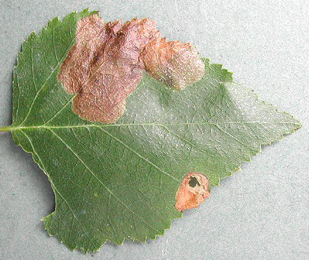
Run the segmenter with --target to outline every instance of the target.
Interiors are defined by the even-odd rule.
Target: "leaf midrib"
[[[64,129],[81,128],[104,127],[104,128],[113,127],[133,127],[156,126],[163,127],[170,126],[181,126],[186,125],[190,126],[191,125],[210,125],[218,127],[218,124],[209,122],[181,122],[179,123],[166,123],[162,124],[156,123],[142,123],[120,124],[89,124],[79,125],[55,126],[57,125],[51,126],[42,125],[32,126],[22,126],[20,125],[18,126],[0,127],[0,131],[2,128],[8,131],[28,130],[32,129],[36,130],[45,129]],[[265,124],[280,124],[278,125],[285,124],[300,125],[299,123],[295,122],[220,122],[219,126],[220,125],[225,124],[260,124],[258,125]]]

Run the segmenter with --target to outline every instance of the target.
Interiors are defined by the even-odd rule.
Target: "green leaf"
[[[145,74],[137,89],[127,100],[127,112],[117,123],[108,125],[84,121],[72,112],[72,102],[73,96],[67,93],[57,79],[59,69],[68,52],[75,42],[76,24],[83,17],[90,15],[89,10],[80,13],[72,13],[61,21],[57,18],[51,21],[46,28],[38,35],[34,33],[29,36],[18,56],[18,62],[14,75],[13,125],[0,130],[10,130],[16,144],[20,145],[26,152],[32,153],[34,160],[49,178],[56,197],[56,210],[44,219],[44,224],[50,235],[57,235],[61,241],[71,249],[77,248],[83,251],[95,251],[108,240],[121,245],[125,239],[143,241],[163,234],[165,229],[169,228],[172,220],[183,215],[175,209],[175,196],[183,177],[189,172],[200,172],[207,176],[212,186],[219,185],[221,179],[229,176],[240,167],[242,162],[247,161],[261,150],[261,145],[271,144],[300,127],[300,123],[287,113],[280,112],[272,106],[258,100],[252,91],[232,83],[232,74],[218,65],[214,65],[205,60],[206,74],[202,80],[182,91],[171,90]]]

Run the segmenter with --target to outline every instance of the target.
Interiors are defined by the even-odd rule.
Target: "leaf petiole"
[[[10,126],[6,126],[4,127],[0,127],[0,132],[7,132],[12,130],[12,127]]]

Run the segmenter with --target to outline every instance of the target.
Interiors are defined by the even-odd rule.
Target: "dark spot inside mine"
[[[93,57],[92,64],[95,65],[98,61],[100,57],[98,53],[95,53]]]
[[[189,184],[191,187],[195,187],[196,185],[200,186],[200,184],[195,177],[191,177],[189,183]]]

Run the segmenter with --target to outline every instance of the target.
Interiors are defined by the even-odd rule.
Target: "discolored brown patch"
[[[72,48],[67,57],[60,70],[59,78],[68,92],[78,94],[74,100],[73,109],[79,116],[87,120],[108,123],[116,122],[124,113],[126,103],[125,98],[134,91],[142,76],[143,64],[139,59],[140,53],[155,31],[155,23],[147,19],[140,20],[135,19],[122,25],[121,21],[104,24],[102,19],[97,14],[83,19],[78,23],[76,45]]]
[[[188,43],[183,44],[178,41],[168,41],[164,38],[157,37],[148,44],[142,54],[145,68],[149,75],[158,80],[163,81],[167,85],[182,91],[187,86],[199,81],[205,75],[205,65],[199,57],[197,51]]]
[[[120,20],[107,24],[96,14],[85,18],[78,22],[76,38],[76,43],[72,48],[61,67],[58,77],[67,91],[76,94],[73,104],[73,110],[82,118],[92,121],[107,123],[114,123],[124,114],[126,105],[126,97],[132,93],[142,78],[142,72],[145,67],[149,74],[157,79],[162,80],[167,84],[178,89],[183,89],[186,85],[191,84],[200,79],[205,71],[199,67],[203,62],[199,59],[196,51],[191,49],[190,45],[177,42],[166,42],[157,30],[154,22],[147,18],[142,20],[134,19],[123,24]],[[159,57],[158,61],[152,59]]]
[[[176,197],[176,204],[175,206],[178,211],[184,211],[184,210],[198,207],[200,204],[204,202],[206,198],[210,197],[209,186],[209,182],[205,175],[202,174],[197,172],[191,172],[186,175],[183,180],[177,192]]]

